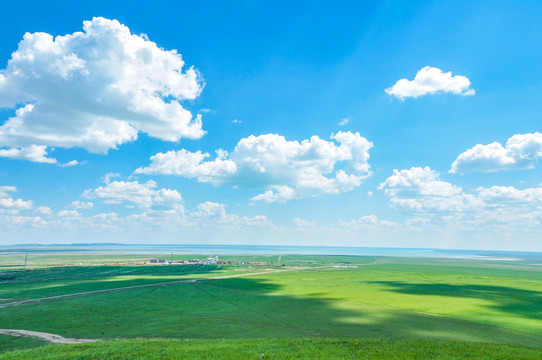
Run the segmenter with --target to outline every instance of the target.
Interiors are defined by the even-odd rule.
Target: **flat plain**
[[[473,358],[542,358],[542,265],[534,260],[512,261],[383,257],[290,255],[279,256],[220,256],[224,260],[264,261],[268,266],[230,265],[169,265],[147,266],[127,265],[131,261],[147,260],[157,255],[40,254],[31,256],[25,269],[23,254],[0,257],[0,328],[29,330],[60,335],[67,338],[86,338],[106,341],[81,345],[53,345],[53,350],[63,352],[62,358],[70,358],[70,348],[86,349],[87,354],[112,351],[122,345],[135,350],[142,341],[150,346],[181,347],[188,351],[225,347],[224,339],[238,339],[228,343],[239,351],[257,352],[267,346],[269,354],[299,348],[307,349],[305,358],[314,358],[316,353],[327,354],[327,358],[343,358],[333,347],[351,349],[347,356],[363,357],[359,349],[376,349],[385,343],[389,349],[402,349],[397,358],[414,358],[420,347],[442,349],[431,358],[454,358],[455,351],[469,352]],[[31,348],[38,354],[45,342],[34,338],[0,335],[1,358],[23,358],[21,353],[9,351]],[[231,358],[220,350],[218,358]],[[174,256],[184,260],[198,256]],[[287,346],[288,341],[297,341],[297,345]],[[184,340],[150,340],[155,338]],[[155,341],[171,341],[161,345]]]

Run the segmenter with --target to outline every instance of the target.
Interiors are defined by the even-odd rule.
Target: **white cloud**
[[[177,141],[183,137],[197,139],[204,135],[200,115],[194,116],[181,105],[179,101],[195,99],[202,92],[203,84],[200,76],[194,68],[184,69],[184,62],[176,50],[163,50],[145,37],[132,34],[128,28],[117,21],[99,18],[83,22],[83,31],[56,37],[46,33],[26,33],[4,70],[0,70],[0,108],[16,109],[16,115],[0,126],[0,155],[40,162],[55,163],[54,159],[46,157],[48,147],[80,147],[95,153],[104,153],[122,144],[137,139],[139,130],[164,141]]]
[[[78,201],[74,201],[68,206],[75,209],[92,209],[93,207],[93,203],[91,202],[84,202]]]
[[[428,94],[445,93],[449,93],[466,96],[475,94],[475,90],[469,89],[470,85],[470,81],[467,77],[458,75],[452,76],[452,72],[444,72],[437,68],[427,66],[418,71],[414,79],[415,80],[401,79],[395,83],[392,87],[385,89],[386,93],[402,100],[409,97],[414,98]]]
[[[237,167],[234,161],[230,160],[225,160],[227,153],[223,151],[218,151],[216,160],[203,162],[204,159],[210,156],[208,153],[202,153],[201,151],[191,152],[183,149],[178,151],[170,151],[166,153],[159,153],[151,157],[151,166],[144,168],[140,168],[135,171],[136,174],[154,174],[173,175],[191,178],[197,178],[202,182],[210,182],[214,184],[220,184],[228,175],[237,172]]]
[[[283,185],[281,186],[272,186],[272,188],[266,191],[251,198],[252,201],[262,201],[272,203],[270,202],[275,202],[284,203],[290,200],[297,199],[301,198],[301,194],[296,193],[296,189]]]
[[[33,208],[33,202],[30,200],[26,201],[21,199],[13,199],[9,193],[16,192],[17,188],[13,186],[0,186],[0,213],[18,214],[22,210],[27,210]]]
[[[477,189],[481,198],[488,203],[496,203],[500,204],[507,203],[525,204],[532,203],[542,205],[542,188],[530,188],[521,190],[513,187],[497,186],[493,186],[489,188],[481,187]]]
[[[430,228],[450,227],[469,232],[515,232],[542,225],[542,188],[517,189],[513,187],[493,186],[488,188],[480,187],[471,193],[464,192],[461,187],[452,184],[441,180],[438,172],[432,170],[428,167],[422,168],[414,167],[408,170],[394,170],[394,174],[379,186],[391,199],[391,205],[400,209],[407,214],[417,216],[417,223]],[[418,220],[426,217],[426,221]]]
[[[39,206],[33,211],[36,213],[43,215],[48,215],[52,214],[52,211],[50,207],[46,206]]]
[[[20,233],[21,229],[28,226],[37,227],[43,224],[44,222],[42,218],[38,216],[33,217],[17,215],[18,214],[2,214],[2,211],[0,211],[0,233],[4,233],[7,229],[15,229],[15,233]],[[10,237],[5,237],[5,239],[11,238],[14,236],[8,236]]]
[[[112,204],[131,203],[136,205],[141,209],[145,210],[170,211],[181,213],[184,211],[181,194],[177,190],[163,189],[156,190],[157,185],[155,181],[150,180],[145,183],[140,183],[136,181],[131,182],[117,181],[111,182],[104,186],[101,186],[95,189],[88,189],[83,192],[82,196],[89,199],[102,199],[105,203]]]
[[[351,119],[349,118],[351,117],[347,117],[342,119],[341,119],[338,124],[339,126],[343,126],[349,123]]]
[[[76,160],[72,160],[66,163],[58,165],[60,166],[63,167],[69,167],[74,166],[79,164],[81,163]]]
[[[394,170],[394,174],[387,179],[379,187],[380,189],[384,189],[387,195],[395,196],[402,192],[408,190],[424,196],[440,196],[447,197],[457,195],[461,193],[461,188],[450,183],[439,180],[439,173],[426,166],[425,168],[417,167],[413,167],[408,170]]]
[[[237,119],[235,119],[233,120],[232,121],[233,124],[238,124],[242,123],[242,121]]]
[[[396,223],[391,221],[379,219],[376,215],[367,215],[348,221],[339,221],[337,226],[344,229],[356,230],[363,229],[371,229],[387,227],[393,227],[399,225]]]
[[[189,215],[192,220],[196,220],[196,224],[206,224],[206,226],[218,226],[222,225],[258,227],[265,226],[272,226],[271,222],[266,217],[261,215],[252,217],[240,216],[227,213],[225,205],[220,203],[210,202],[201,203],[197,207],[197,211],[191,212]]]
[[[197,208],[198,210],[191,215],[199,218],[207,218],[214,217],[223,218],[226,214],[225,206],[223,204],[211,202],[206,202],[198,205]]]
[[[26,160],[34,162],[43,163],[57,163],[56,159],[47,157],[47,146],[41,145],[32,145],[22,148],[18,148],[0,149],[0,157],[6,157],[14,159]]]
[[[74,210],[65,210],[57,212],[57,215],[62,218],[77,218],[81,217],[81,215],[78,211]]]
[[[54,213],[46,206],[41,206],[33,211],[43,216],[34,217],[19,215],[16,211],[2,211],[2,201],[0,201],[0,235],[6,228],[21,229],[25,227],[36,227],[43,231],[53,231],[56,240],[62,233],[79,234],[78,236],[87,236],[89,231],[94,233],[104,230],[117,231],[116,236],[127,233],[140,239],[142,234],[146,234],[144,240],[148,243],[149,239],[155,237],[157,233],[170,235],[189,232],[199,234],[210,231],[227,231],[235,233],[251,232],[256,228],[261,229],[274,227],[273,223],[264,216],[260,215],[249,217],[227,213],[225,204],[210,202],[201,203],[192,211],[184,211],[179,194],[175,191],[162,189],[158,190],[151,184],[131,184],[120,186],[114,182],[103,188],[99,188],[88,192],[88,196],[95,196],[107,203],[128,202],[136,204],[141,210],[128,215],[122,216],[115,212],[109,212],[86,216],[76,210],[64,210]]]
[[[496,142],[486,145],[479,144],[459,155],[451,166],[451,173],[493,172],[502,170],[529,169],[534,167],[536,162],[542,155],[542,134],[538,132],[533,133],[515,135],[508,139],[505,146]]]
[[[314,220],[310,220],[299,218],[295,218],[293,221],[295,228],[299,229],[314,228],[318,227],[319,225],[319,223],[318,222]]]
[[[3,185],[5,186],[0,186],[0,198],[7,197],[9,196],[9,193],[18,191],[16,190],[18,189],[14,186],[7,186]]]
[[[27,201],[21,200],[23,199],[18,199],[14,200],[13,198],[0,198],[0,209],[5,210],[10,210],[18,212],[18,211],[23,210],[31,209],[32,207],[32,202],[31,200]]]
[[[394,170],[394,174],[379,185],[379,189],[383,189],[386,195],[391,197],[392,206],[399,208],[405,212],[414,213],[439,213],[472,211],[482,206],[484,202],[472,195],[463,193],[462,188],[439,179],[439,173],[429,168],[412,167],[411,169],[405,170]]]
[[[102,178],[105,184],[109,184],[110,183],[112,178],[115,178],[120,177],[120,173],[115,173],[111,172],[109,173],[108,173]]]
[[[315,136],[301,142],[287,140],[282,136],[274,134],[247,137],[240,140],[230,155],[222,149],[217,151],[217,156],[214,160],[202,161],[210,155],[202,152],[190,152],[186,150],[172,151],[157,154],[151,157],[151,164],[147,167],[136,169],[135,174],[164,174],[195,178],[201,182],[208,182],[214,185],[226,185],[267,190],[263,193],[256,196],[251,200],[272,202],[349,191],[360,185],[362,180],[370,175],[369,150],[373,145],[358,133],[346,132],[339,132],[331,136],[332,141],[327,141]]]

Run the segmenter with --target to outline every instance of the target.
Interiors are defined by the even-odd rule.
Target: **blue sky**
[[[518,4],[502,1],[372,2],[180,2],[94,2],[88,4],[31,2],[4,4],[0,24],[0,243],[147,242],[382,246],[530,250],[542,250],[542,194],[540,114],[542,68],[538,64],[542,54],[541,4],[535,1]]]

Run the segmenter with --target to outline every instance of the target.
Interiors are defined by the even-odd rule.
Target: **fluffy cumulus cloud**
[[[484,188],[482,187],[478,188],[480,198],[490,204],[498,203],[497,204],[507,203],[514,204],[537,204],[542,206],[542,188],[537,188],[517,189],[513,187],[499,186],[493,186],[489,188]]]
[[[202,203],[197,206],[197,210],[191,215],[197,218],[224,218],[226,215],[226,210],[224,204],[217,203],[207,201],[209,202]]]
[[[503,170],[528,169],[534,167],[536,162],[542,155],[542,133],[534,132],[536,133],[521,134],[515,135],[508,139],[504,147],[498,141],[487,145],[479,144],[459,155],[452,165],[450,171],[452,173],[492,172]]]
[[[129,182],[121,181],[114,181],[94,189],[88,189],[83,192],[82,196],[89,199],[98,199],[103,201],[108,204],[119,204],[126,203],[129,205],[134,205],[141,209],[149,211],[153,210],[158,211],[171,211],[179,213],[184,212],[183,200],[181,195],[177,190],[163,189],[157,189],[156,181],[150,180],[145,183],[140,183],[136,181]]]
[[[437,68],[427,66],[418,71],[414,80],[402,79],[398,80],[392,87],[385,89],[386,93],[402,100],[406,98],[416,98],[428,94],[432,95],[438,93],[449,93],[466,96],[475,94],[475,90],[470,89],[471,82],[467,77],[459,75],[452,76],[452,72],[444,72]]]
[[[480,207],[482,202],[473,195],[463,193],[462,188],[445,181],[440,180],[439,173],[429,168],[414,167],[407,170],[394,170],[394,174],[379,185],[379,189],[383,189],[386,195],[390,196],[392,205],[406,212],[417,213],[432,212],[439,213],[471,211]]]
[[[0,128],[0,156],[54,164],[56,159],[47,156],[47,150],[51,147],[71,148],[80,147],[95,153],[104,153],[122,144],[136,139],[140,131],[165,141],[177,141],[183,137],[197,139],[204,135],[200,115],[195,116],[181,105],[181,101],[194,99],[201,93],[203,85],[200,75],[194,68],[186,68],[181,56],[174,50],[164,50],[145,36],[132,34],[128,28],[117,21],[99,18],[83,22],[83,31],[56,37],[46,33],[26,33],[9,60],[6,68],[0,71],[0,108],[15,109],[15,115],[4,121]]]
[[[226,152],[221,150],[217,152],[217,157],[212,161],[203,161],[207,158],[211,156],[207,153],[202,153],[201,151],[191,152],[184,149],[176,151],[171,151],[164,153],[159,153],[151,157],[151,165],[147,167],[136,169],[135,174],[151,174],[174,175],[189,178],[196,178],[202,182],[210,182],[217,185],[223,182],[225,178],[237,172],[237,168],[236,163],[232,160],[226,159],[228,155]]]
[[[345,191],[349,191],[361,184],[362,180],[370,174],[369,153],[372,144],[358,133],[346,132],[339,132],[331,136],[332,141],[327,141],[315,136],[303,141],[288,141],[282,136],[274,134],[251,136],[241,139],[230,154],[220,148],[215,159],[205,161],[210,155],[206,153],[183,150],[159,153],[151,157],[151,165],[136,170],[135,174],[166,174],[192,178],[215,185],[227,185],[250,188],[265,189],[263,193],[256,195],[252,200],[256,201],[279,202],[324,194],[334,194]]]
[[[32,145],[22,148],[16,148],[0,149],[0,157],[6,157],[15,159],[26,160],[41,163],[57,163],[57,160],[53,158],[47,157],[47,146],[41,145]]]
[[[0,214],[18,214],[22,210],[27,210],[33,208],[33,202],[30,200],[26,201],[21,199],[13,199],[10,194],[17,191],[17,188],[13,186],[0,186]]]

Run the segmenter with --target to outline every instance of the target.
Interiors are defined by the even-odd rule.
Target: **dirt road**
[[[17,336],[24,336],[33,337],[48,341],[55,343],[68,344],[72,344],[92,342],[99,341],[94,339],[84,339],[66,338],[59,335],[48,333],[32,331],[25,330],[7,329],[0,329],[0,334],[4,335]]]

